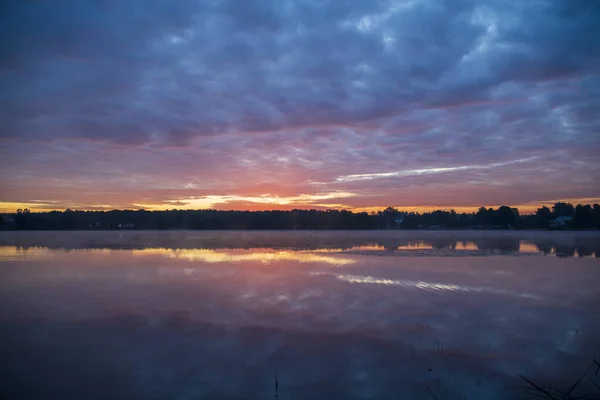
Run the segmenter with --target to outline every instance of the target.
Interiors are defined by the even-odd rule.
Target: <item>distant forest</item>
[[[83,211],[72,210],[44,212],[31,212],[26,209],[0,216],[0,229],[33,230],[148,229],[156,230],[175,229],[221,230],[360,230],[387,229],[600,229],[600,205],[573,205],[569,203],[558,202],[551,209],[547,207],[540,208],[533,214],[521,215],[517,209],[502,205],[497,209],[481,207],[477,212],[459,214],[453,211],[436,211],[424,213],[404,212],[391,207],[382,211],[369,213],[365,212],[354,213],[344,210],[243,211],[188,210],[147,211],[143,210]]]

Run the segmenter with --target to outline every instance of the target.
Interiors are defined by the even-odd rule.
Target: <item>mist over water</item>
[[[597,311],[600,298],[600,235],[593,233],[441,232],[167,232],[4,233],[0,234],[0,398],[249,399],[509,399],[530,398],[531,392],[519,374],[542,384],[569,388],[580,372],[600,357],[600,319]],[[597,392],[588,378],[576,388],[581,395]]]

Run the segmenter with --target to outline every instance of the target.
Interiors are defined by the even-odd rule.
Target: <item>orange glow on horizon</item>
[[[301,195],[301,196],[286,198],[281,203],[278,196],[255,196],[262,202],[256,202],[249,200],[243,201],[235,200],[231,202],[236,205],[227,206],[231,201],[226,201],[216,204],[192,204],[180,205],[172,202],[172,201],[154,204],[136,203],[125,205],[98,204],[70,206],[61,206],[57,204],[32,203],[24,202],[0,202],[0,213],[14,213],[19,209],[28,209],[33,212],[63,211],[68,208],[75,210],[88,211],[97,211],[120,210],[128,209],[133,210],[143,209],[149,211],[163,211],[176,209],[187,210],[205,210],[209,209],[224,210],[257,211],[289,210],[298,209],[306,210],[313,209],[325,210],[330,209],[351,211],[356,213],[361,212],[377,212],[385,210],[388,206],[376,206],[354,207],[338,203],[330,204],[302,202],[303,199],[311,199],[310,195]],[[466,213],[475,213],[481,206],[459,206],[439,205],[427,206],[405,205],[391,205],[399,211],[423,213],[439,210],[446,211],[454,210],[457,214]],[[600,203],[600,198],[579,198],[577,199],[561,199],[544,202],[507,205],[518,209],[521,214],[532,214],[540,207],[545,206],[551,209],[555,202],[567,202],[574,205]],[[502,205],[486,205],[483,207],[496,209]],[[330,195],[313,195],[318,199]],[[351,197],[360,198],[359,194]]]

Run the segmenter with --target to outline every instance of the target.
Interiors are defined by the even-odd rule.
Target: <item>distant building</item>
[[[403,223],[404,221],[404,217],[399,217],[395,219],[395,223],[396,227],[400,227]]]
[[[132,223],[123,223],[125,224],[120,224],[119,223],[118,228],[123,229],[135,229],[135,225]]]
[[[2,215],[2,220],[1,218],[2,223],[0,225],[0,229],[16,229],[17,227],[13,216],[9,215]]]
[[[102,223],[100,222],[97,222],[89,224],[89,227],[93,229],[100,229],[102,227]]]
[[[550,222],[550,227],[553,228],[560,228],[564,227],[569,224],[572,220],[574,218],[565,216],[560,216],[562,217],[558,217]]]

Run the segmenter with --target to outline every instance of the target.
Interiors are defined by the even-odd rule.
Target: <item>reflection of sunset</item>
[[[413,242],[409,242],[398,246],[398,250],[423,250],[432,249],[433,247],[431,243],[428,243],[424,241],[415,241]]]
[[[306,263],[324,263],[338,266],[351,264],[355,262],[354,260],[347,258],[326,256],[305,251],[279,251],[257,250],[233,251],[228,252],[206,249],[180,249],[152,248],[141,250],[132,250],[133,256],[156,255],[162,255],[168,258],[177,259],[182,259],[190,261],[198,261],[210,263],[257,261],[267,264],[272,262],[287,261],[294,261]]]
[[[385,247],[380,245],[365,245],[363,246],[353,246],[349,248],[328,248],[311,250],[311,252],[316,253],[338,253],[346,251],[381,251],[385,250]]]
[[[14,246],[0,246],[0,261],[9,261],[17,259],[30,258],[36,258],[47,257],[50,250],[44,247],[32,247],[26,248]]]
[[[384,246],[376,245],[366,245],[364,246],[356,246],[351,249],[356,250],[366,250],[364,251],[371,250],[369,251],[376,250],[383,250],[385,249]]]
[[[470,251],[478,250],[478,248],[475,242],[459,242],[457,243],[456,244],[456,249],[459,250],[472,250]]]
[[[9,261],[17,259],[35,259],[37,260],[49,258],[59,253],[75,253],[98,254],[110,254],[116,250],[103,248],[97,249],[91,249],[87,248],[83,249],[52,249],[47,247],[37,246],[26,247],[14,246],[0,246],[0,261]]]
[[[349,255],[421,256],[450,255],[466,256],[473,252],[486,254],[511,253],[535,255],[535,254],[564,255],[584,257],[595,255],[594,248],[577,243],[563,244],[549,242],[544,244],[534,243],[530,240],[514,240],[509,242],[492,238],[483,238],[474,240],[453,239],[385,240],[378,241],[356,240],[354,246],[350,239],[345,246],[343,240],[338,241],[311,243],[300,238],[282,241],[279,245],[269,245],[250,244],[247,240],[229,236],[226,242],[197,244],[198,248],[178,249],[155,240],[154,247],[146,247],[149,243],[128,244],[126,248],[117,242],[106,242],[102,248],[85,248],[84,242],[71,247],[66,243],[59,247],[44,247],[35,242],[14,246],[0,246],[0,261],[9,261],[25,259],[32,260],[42,260],[70,253],[84,253],[91,256],[101,256],[117,253],[127,256],[155,256],[164,258],[211,263],[242,262],[261,262],[266,264],[281,261],[293,261],[305,263],[321,263],[339,266],[352,264],[356,261]],[[119,236],[115,239],[123,239]]]
[[[519,252],[522,253],[539,253],[540,249],[534,244],[529,242],[521,241],[519,245]]]

